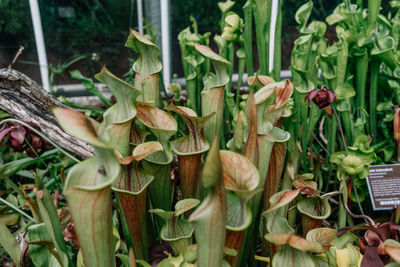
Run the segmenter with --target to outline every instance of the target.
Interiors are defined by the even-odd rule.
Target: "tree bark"
[[[61,129],[56,120],[51,110],[50,106],[58,106],[67,107],[46,91],[34,81],[24,74],[12,69],[4,68],[0,70],[0,109],[6,112],[16,119],[26,122],[31,122],[37,124],[40,128],[42,133],[62,148],[77,155],[84,158],[93,156],[94,151],[92,146],[68,134]]]

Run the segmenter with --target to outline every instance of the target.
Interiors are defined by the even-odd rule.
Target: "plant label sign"
[[[370,166],[369,175],[367,178],[367,182],[372,204],[374,210],[383,210],[392,209],[396,206],[400,206],[400,164],[389,164],[387,165],[376,165]]]

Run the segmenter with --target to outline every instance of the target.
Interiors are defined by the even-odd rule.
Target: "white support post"
[[[269,72],[271,72],[273,70],[274,66],[274,49],[275,41],[276,23],[278,14],[279,0],[274,0],[272,1],[271,14],[270,28],[269,45]]]
[[[170,35],[169,28],[170,24],[169,17],[169,0],[160,0],[161,12],[161,30],[162,52],[163,74],[164,83],[167,87],[170,83],[171,74],[170,65]]]
[[[34,31],[36,46],[37,50],[40,69],[42,85],[45,90],[50,91],[49,74],[47,58],[45,44],[43,36],[42,26],[41,21],[39,8],[37,0],[29,0],[31,14]]]
[[[143,26],[143,5],[142,0],[137,0],[137,7],[138,23],[138,27],[139,33],[143,34],[144,33]]]

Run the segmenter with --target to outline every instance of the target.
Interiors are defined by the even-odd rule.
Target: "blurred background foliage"
[[[133,57],[129,50],[120,45],[125,41],[129,26],[137,29],[136,0],[117,1],[113,0],[82,0],[78,1],[58,0],[43,0],[39,2],[49,64],[54,66],[61,65],[71,59],[83,55],[88,55],[82,60],[68,67],[72,69],[79,68],[83,74],[91,76],[98,72],[100,66],[105,63],[117,74],[122,75],[130,63],[129,58]],[[23,55],[14,67],[26,73],[36,80],[40,80],[37,64],[36,50],[28,1],[0,0],[0,66],[8,65],[14,56],[20,44],[26,47]],[[220,18],[220,12],[214,1],[210,0],[185,1],[179,0],[170,0],[171,14],[171,51],[176,52],[173,56],[177,61],[173,61],[173,72],[181,76],[182,72],[180,64],[176,64],[180,59],[177,35],[181,30],[191,24],[188,16],[193,15],[197,20],[200,33],[209,31],[213,33],[218,31],[218,22]],[[282,65],[285,70],[289,67],[290,54],[294,40],[298,37],[294,16],[297,9],[307,1],[303,0],[285,0],[283,11],[283,45]],[[334,8],[340,1],[336,0],[315,0],[311,19],[323,20]],[[246,0],[237,0],[233,10],[241,16],[243,15],[242,7]],[[59,76],[55,83],[76,82],[70,79],[69,74]],[[330,39],[330,33],[328,29],[326,38]]]

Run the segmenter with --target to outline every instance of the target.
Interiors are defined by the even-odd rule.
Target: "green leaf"
[[[223,181],[220,155],[219,150],[219,143],[216,137],[209,152],[204,165],[202,177],[203,187],[210,189],[207,196],[200,205],[192,214],[189,218],[189,222],[194,224],[196,239],[198,244],[197,249],[197,266],[201,267],[216,266],[221,266],[222,264],[226,232],[225,228],[226,222],[226,208],[227,208],[225,191]]]
[[[335,88],[335,93],[337,97],[338,100],[341,100],[346,99],[352,97],[356,95],[356,93],[354,89],[350,84],[344,83]]]
[[[286,143],[275,143],[272,150],[270,157],[270,161],[269,163],[267,177],[269,177],[265,182],[263,198],[263,208],[266,209],[270,208],[269,201],[270,197],[274,194],[278,192],[281,183],[281,179],[285,164]]]
[[[15,213],[2,213],[4,214],[0,214],[0,221],[1,221],[8,226],[10,226],[14,225],[18,222],[20,217],[19,214]]]
[[[104,117],[106,126],[116,123],[120,124],[132,120],[136,115],[137,111],[134,103],[136,99],[141,93],[138,89],[135,88],[131,85],[115,76],[104,66],[100,72],[95,75],[96,79],[107,85],[108,87],[116,98],[117,103],[115,104],[104,113]]]
[[[201,117],[197,117],[194,111],[188,108],[182,107],[178,107],[172,104],[170,109],[180,115],[186,124],[189,131],[188,135],[181,137],[170,142],[172,150],[179,156],[188,155],[200,154],[206,152],[209,148],[209,144],[202,135],[201,131],[207,121],[211,119],[215,114],[215,113],[210,114],[206,116]]]
[[[390,36],[386,36],[386,37],[378,39],[377,42],[374,43],[374,46],[372,50],[371,51],[371,55],[377,55],[382,54],[389,51],[394,49],[395,45],[395,43],[394,39]]]
[[[160,157],[154,157],[160,155],[160,151],[150,155],[150,162],[149,157],[142,161],[142,166],[144,171],[154,176],[154,181],[149,185],[149,190],[151,201],[154,207],[161,208],[165,210],[170,210],[171,208],[172,202],[173,188],[171,184],[171,171],[169,163],[165,164],[157,164],[152,162],[156,161],[161,162],[166,158],[167,158],[166,162],[172,161],[173,156],[171,151],[167,154],[172,156]]]
[[[77,79],[81,81],[81,82],[88,91],[95,96],[96,96],[104,103],[109,107],[113,106],[112,105],[108,100],[100,91],[94,84],[93,80],[89,78],[84,77],[79,70],[72,70],[74,71],[70,71],[71,78]]]
[[[46,227],[47,231],[50,236],[57,251],[61,261],[64,266],[72,266],[72,262],[65,242],[64,240],[63,231],[54,202],[50,194],[46,188],[39,189],[41,190],[36,192],[36,197],[40,212],[40,216],[44,223]]]
[[[327,27],[325,23],[320,21],[312,21],[309,25],[306,30],[307,33],[312,33],[316,35],[318,37],[323,37],[326,31]]]
[[[276,266],[295,267],[300,266],[315,267],[316,265],[311,255],[305,252],[292,248],[288,246],[284,246],[276,253],[275,253],[272,259],[272,266]]]
[[[146,217],[147,212],[146,201],[147,188],[154,179],[153,175],[147,173],[140,168],[138,162],[150,154],[163,148],[159,142],[151,141],[136,146],[132,153],[132,157],[133,161],[128,165],[123,165],[118,179],[113,184],[112,189],[118,193],[118,197],[121,204],[122,209],[133,243],[135,256],[140,259],[147,259],[147,249],[149,245]]]
[[[285,131],[282,129],[277,127],[273,127],[270,133],[270,137],[275,141],[273,142],[278,142],[282,143],[288,141],[290,138],[291,137],[289,132]]]
[[[184,218],[178,216],[198,205],[200,201],[193,199],[185,199],[177,202],[175,207],[176,211],[174,212],[170,211],[166,211],[159,209],[153,209],[148,211],[158,215],[164,219],[165,223],[162,227],[160,234],[161,239],[169,242],[175,253],[177,255],[182,253],[190,243],[190,239],[192,235],[194,230],[193,225]]]
[[[107,125],[107,121],[111,117],[107,115],[108,119],[104,119],[101,126],[102,128],[107,129],[107,132],[111,138],[108,144],[114,147],[115,148],[116,156],[117,154],[119,159],[120,158],[129,157],[130,151],[131,153],[130,140],[130,134],[131,130],[132,122],[131,120],[124,123],[122,123]]]
[[[137,119],[147,127],[149,128],[151,132],[152,132],[164,146],[171,136],[176,133],[177,129],[177,123],[175,119],[168,113],[162,110],[145,104],[137,103]]]
[[[228,69],[227,68],[232,64],[224,58],[214,52],[207,46],[202,45],[198,44],[195,43],[194,46],[197,52],[198,52],[203,56],[211,60],[212,63],[217,74],[213,77],[208,76],[210,80],[205,80],[205,90],[212,88],[225,86],[229,81]]]
[[[245,157],[237,153],[231,151],[223,150],[219,152],[220,154],[222,166],[224,183],[226,189],[233,191],[240,195],[247,195],[258,187],[260,181],[260,177],[257,168]],[[232,166],[236,166],[233,169]]]
[[[384,241],[383,246],[383,247],[385,251],[392,259],[398,263],[400,263],[400,243],[397,241],[392,239],[388,239]]]
[[[236,152],[240,152],[241,151],[245,141],[245,129],[246,122],[245,115],[243,111],[239,111],[236,116],[236,121],[234,129],[233,138],[227,143],[227,147],[232,151]]]
[[[257,105],[259,105],[264,102],[268,99],[272,98],[275,92],[275,88],[284,86],[286,84],[283,82],[272,82],[272,83],[267,80],[267,84],[257,91],[254,96],[256,104]],[[262,80],[259,81],[263,82]],[[261,78],[259,77],[258,77],[259,79]],[[254,83],[256,82],[255,80]]]
[[[201,162],[201,155],[209,149],[209,143],[203,136],[201,131],[205,124],[215,113],[202,117],[197,117],[196,113],[189,108],[181,107],[177,107],[172,103],[170,109],[179,114],[187,126],[189,132],[188,135],[181,137],[170,142],[171,147],[173,151],[178,157],[178,161],[182,188],[184,198],[191,198],[196,196],[196,191],[199,177]]]
[[[331,155],[330,160],[330,162],[340,165],[338,164],[341,164],[343,159],[344,159],[346,155],[344,151],[338,151],[340,152],[335,152],[335,153]]]
[[[269,233],[264,236],[265,239],[274,244],[279,245],[288,245],[293,248],[306,252],[310,252],[319,253],[323,251],[323,246],[319,243],[314,241],[310,241],[301,237],[291,234],[277,234]]]
[[[130,29],[130,33],[126,42],[125,46],[130,48],[140,55],[133,65],[133,70],[141,75],[143,80],[149,76],[156,73],[160,72],[162,68],[162,64],[159,58],[160,52],[160,48],[150,41],[147,37],[132,29]]]
[[[387,264],[386,263],[385,267],[400,267],[400,263],[395,262],[392,262]]]
[[[3,177],[9,177],[15,174],[21,170],[25,169],[30,166],[39,162],[39,158],[34,158],[27,157],[20,159],[11,161],[0,165],[0,175]],[[57,151],[58,150],[49,150],[51,151],[47,151],[41,155],[42,160],[43,159],[53,155],[56,155]]]
[[[79,239],[82,251],[84,262],[86,266],[115,266],[114,250],[115,244],[113,240],[111,210],[112,206],[111,199],[111,184],[118,178],[121,168],[119,163],[112,149],[106,149],[96,148],[97,155],[79,163],[72,167],[68,174],[65,185],[64,193],[67,199],[70,210],[74,223],[75,229]]]
[[[139,264],[139,266],[147,267],[151,267],[152,266],[143,260],[138,260],[135,262]]]
[[[133,161],[140,161],[145,158],[157,152],[163,151],[163,147],[162,144],[156,141],[148,141],[150,142],[145,142],[140,144],[135,147],[130,156],[124,157],[122,159],[122,155],[118,155],[118,160],[119,158],[120,163],[125,165],[129,164]]]
[[[208,75],[204,81],[204,88],[201,93],[202,101],[202,113],[204,117],[214,113],[217,114],[204,124],[204,136],[210,143],[214,136],[220,136],[222,127],[224,104],[224,86],[229,83],[228,67],[231,63],[211,50],[209,47],[195,43],[194,47],[201,55],[211,60],[212,63],[216,72],[216,75]]]
[[[286,116],[287,109],[286,106],[289,101],[294,89],[293,84],[288,80],[284,82],[275,83],[271,83],[265,86],[258,91],[255,95],[255,100],[257,105],[258,129],[258,134],[267,135],[272,129],[275,124],[281,117]]]
[[[273,195],[270,199],[270,208],[263,213],[265,214],[271,212],[279,208],[287,205],[291,202],[299,195],[300,191],[301,190],[297,189],[295,190],[287,190],[279,192]]]
[[[338,267],[355,266],[360,266],[362,256],[358,250],[351,244],[347,244],[346,248],[340,249],[335,249],[336,255],[336,263]]]
[[[202,104],[202,114],[205,116],[212,114],[216,114],[212,118],[205,123],[204,128],[204,135],[207,141],[210,143],[214,136],[221,136],[222,133],[224,105],[224,96],[225,86],[220,86],[218,87],[213,87],[205,89],[201,92]]]
[[[222,13],[224,14],[228,12],[229,12],[230,8],[231,10],[235,3],[236,2],[229,0],[228,0],[224,2],[218,2],[218,6]]]
[[[197,206],[200,202],[199,200],[195,199],[185,199],[178,201],[175,205],[175,216],[178,216],[188,211]]]
[[[306,239],[313,242],[317,242],[321,244],[323,246],[324,250],[328,250],[331,245],[333,244],[333,240],[335,239],[337,235],[337,231],[336,229],[328,228],[317,228],[309,231],[306,236]]]
[[[291,233],[293,230],[289,225],[286,218],[285,218],[278,213],[276,212],[268,212],[270,213],[265,213],[264,216],[266,220],[266,228],[269,233],[277,233],[286,234]]]
[[[304,28],[310,16],[313,7],[313,3],[314,2],[310,1],[301,6],[296,12],[295,17],[296,22],[300,25],[300,28]]]
[[[169,257],[161,261],[157,266],[160,267],[179,267],[183,265],[184,263],[184,259],[182,254],[181,254],[176,257],[174,257],[171,255],[169,255]]]
[[[264,87],[262,86],[267,86],[268,84],[275,83],[275,80],[269,76],[261,75],[256,74],[256,76],[249,76],[247,79],[247,83],[251,86],[259,86]]]
[[[138,168],[137,163],[132,163],[133,167],[129,168],[124,166],[121,170],[121,174],[119,178],[114,183],[112,188],[114,191],[128,194],[137,195],[141,194],[149,185],[154,179],[154,176],[151,175]]]
[[[134,84],[136,88],[140,90],[142,94],[140,98],[140,102],[148,103],[157,107],[159,104],[160,97],[159,92],[159,78],[158,73],[161,71],[162,67],[161,61],[159,59],[160,49],[145,36],[137,32],[130,28],[130,34],[125,45],[130,48],[139,54],[139,56],[132,66],[134,71],[136,72]]]
[[[330,25],[336,24],[337,23],[345,19],[347,17],[345,17],[341,14],[337,13],[333,13],[326,18],[326,22]]]
[[[125,267],[131,267],[130,264],[130,260],[128,255],[122,254],[117,254],[116,257],[120,259],[122,263],[122,266]]]
[[[52,242],[47,240],[51,240],[51,237],[48,232],[44,223],[38,224],[29,226],[28,231],[29,240],[30,244],[29,249],[29,257],[32,261],[34,265],[38,267],[43,266],[50,266],[50,259],[54,257],[53,255],[54,253],[59,257],[57,252],[54,250],[54,246]],[[57,266],[61,266],[57,262]],[[51,254],[50,251],[54,251]],[[46,241],[48,243],[46,246]]]
[[[175,241],[179,239],[185,238],[189,238],[192,236],[193,232],[193,225],[190,223],[185,219],[181,219],[174,222],[171,221],[173,220],[167,220],[165,225],[161,231],[161,236],[162,240],[167,241]]]
[[[8,229],[6,225],[1,221],[0,222],[0,244],[5,250],[10,257],[17,266],[21,266],[20,262],[21,256],[21,251],[19,245],[17,241]]]
[[[173,155],[168,142],[171,136],[177,132],[177,122],[170,114],[162,110],[145,104],[137,103],[137,119],[147,127],[157,138],[163,147],[163,151],[158,151],[147,156],[142,163],[142,166],[145,171],[154,176],[154,182],[150,184],[150,194],[152,202],[154,206],[168,210],[171,208],[172,191],[171,180],[171,174],[169,165],[173,159]]]
[[[107,144],[102,141],[102,138],[104,138],[99,131],[99,124],[95,121],[87,117],[81,113],[77,111],[60,107],[52,107],[52,111],[61,127],[69,134],[88,143],[97,147],[110,148]]]
[[[305,198],[301,200],[297,203],[297,208],[299,212],[312,218],[315,219],[321,220],[326,219],[330,216],[331,212],[331,208],[329,204],[327,199],[324,199],[318,196],[310,196],[312,197]]]
[[[250,224],[252,220],[252,215],[251,211],[247,205],[247,200],[246,202],[242,201],[240,197],[232,193],[227,193],[227,215],[226,228],[231,231],[242,231],[246,229]]]
[[[333,245],[338,249],[342,249],[346,247],[347,245],[352,243],[359,238],[357,236],[350,232],[347,232],[345,233],[339,237],[335,238],[333,241]]]
[[[249,123],[249,130],[247,139],[245,145],[243,149],[243,155],[248,158],[251,162],[257,166],[258,162],[259,154],[258,156],[259,151],[257,141],[257,109],[254,96],[254,92],[255,91],[251,90],[250,93],[246,106],[246,114],[247,120]]]
[[[8,226],[10,226],[14,225],[18,222],[20,217],[18,213],[15,212],[17,211],[13,209],[9,206],[8,205],[4,206],[0,206],[0,221],[1,221]],[[16,198],[13,194],[9,194],[6,199],[5,201],[17,208],[19,206],[17,196]]]

